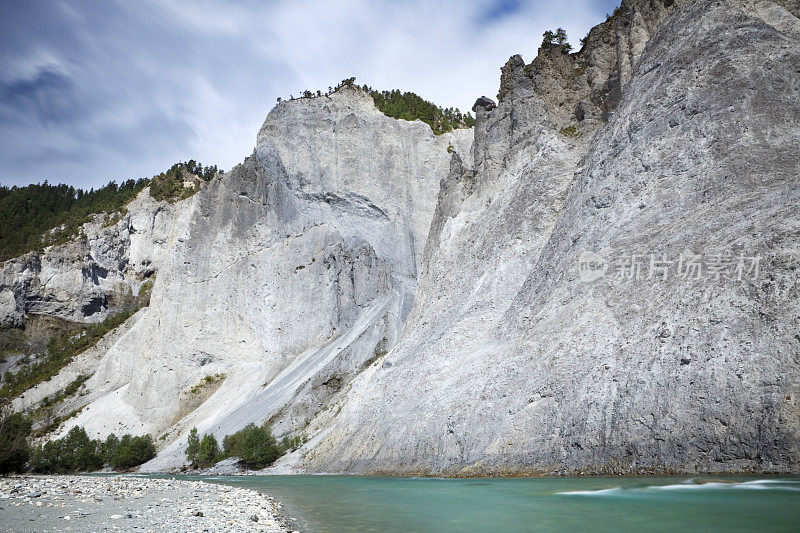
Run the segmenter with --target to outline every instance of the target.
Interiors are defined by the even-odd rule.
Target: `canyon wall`
[[[800,290],[796,282],[800,261],[800,10],[796,2],[626,0],[610,19],[593,28],[576,54],[545,45],[531,64],[514,55],[501,70],[499,100],[479,99],[474,129],[434,135],[427,124],[386,118],[360,89],[345,86],[331,95],[280,103],[268,114],[251,157],[186,200],[170,205],[141,194],[119,221],[88,223],[80,240],[6,262],[0,272],[0,319],[15,327],[37,314],[93,323],[110,314],[117,299],[155,278],[150,304],[53,378],[15,400],[17,408],[32,407],[80,374],[92,374],[81,393],[59,409],[81,409],[58,432],[80,424],[96,437],[113,432],[152,433],[161,452],[144,470],[168,470],[182,465],[187,431],[194,426],[219,438],[251,423],[269,422],[278,436],[303,435],[308,442],[278,463],[277,471],[460,475],[604,474],[699,472],[793,472],[800,461]]]

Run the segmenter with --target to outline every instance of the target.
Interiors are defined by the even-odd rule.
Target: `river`
[[[200,476],[187,478],[244,487],[268,493],[284,505],[283,512],[295,519],[300,530],[313,532],[409,532],[624,531],[794,531],[800,531],[800,478],[686,477],[476,479],[406,478],[397,477],[303,476]]]

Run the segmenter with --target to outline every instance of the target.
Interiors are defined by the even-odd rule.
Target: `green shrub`
[[[120,440],[113,432],[103,441],[90,439],[83,427],[73,427],[65,437],[50,441],[35,449],[31,457],[30,464],[33,471],[39,473],[65,473],[86,472],[100,470],[106,463],[116,470],[126,470],[142,464],[156,456],[156,449],[151,435],[135,436],[126,433]]]
[[[63,391],[64,397],[69,397],[76,393],[82,384],[92,376],[86,375],[80,375],[74,380],[68,384]]]
[[[65,399],[73,395],[80,389],[81,385],[91,377],[90,375],[80,375],[63,389],[51,397],[52,396],[46,396],[41,401],[39,406],[33,414],[35,418],[49,407],[56,405]]]
[[[190,389],[190,394],[194,395],[202,392],[208,387],[219,383],[226,378],[226,374],[222,373],[218,373],[213,375],[208,375],[201,379],[199,383]]]
[[[561,128],[559,131],[560,134],[569,137],[575,138],[581,136],[576,125],[569,125],[571,126]]]
[[[100,470],[104,464],[99,441],[90,439],[84,429],[76,426],[72,428],[65,437],[51,441],[35,449],[31,458],[31,468],[37,473],[70,473]]]
[[[13,413],[4,409],[0,416],[0,475],[22,472],[30,456],[30,447],[27,441],[32,429],[32,420],[19,412]]]
[[[24,332],[18,329],[9,328],[11,329],[0,329],[0,363],[5,362],[8,356],[19,353],[26,353],[29,349],[29,345],[28,340]]]
[[[299,435],[293,437],[285,436],[281,441],[279,446],[281,455],[294,450],[298,449],[304,442],[303,438]]]
[[[252,423],[241,430],[231,435],[226,436],[223,440],[224,457],[237,457],[242,466],[252,469],[260,469],[271,465],[281,456],[300,447],[304,443],[301,436],[290,437],[286,436],[278,443],[266,424],[259,427]]]
[[[76,416],[80,411],[80,409],[75,409],[62,416],[55,416],[50,419],[48,423],[38,428],[31,434],[36,438],[42,437],[54,431],[65,421]],[[39,412],[38,409],[35,414]]]
[[[220,450],[216,439],[213,434],[205,434],[200,441],[197,453],[194,465],[201,468],[205,468],[214,465],[221,457]]]
[[[127,470],[144,463],[156,456],[156,448],[153,439],[150,435],[138,436],[133,436],[126,434],[120,440],[110,455],[109,463],[112,468],[116,470]]]
[[[102,458],[103,456],[104,463],[109,464],[111,463],[114,455],[119,444],[119,438],[113,433],[109,434],[105,441],[101,443],[99,447]]]
[[[259,427],[252,423],[241,430],[231,435],[226,436],[223,440],[223,445],[226,456],[238,457],[241,465],[251,469],[260,469],[270,465],[278,459],[282,453],[277,442],[266,425]]]
[[[187,444],[186,455],[187,459],[190,463],[194,464],[197,459],[197,454],[199,450],[200,442],[197,431],[197,428],[192,428],[187,439]]]
[[[153,288],[155,281],[153,277],[147,280],[140,286],[137,298],[140,303],[142,307],[149,306]]]

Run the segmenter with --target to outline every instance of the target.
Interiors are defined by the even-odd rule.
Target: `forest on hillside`
[[[48,245],[66,242],[77,234],[79,227],[94,214],[104,212],[111,213],[119,210],[136,196],[148,183],[148,179],[130,180],[118,184],[113,181],[98,189],[85,190],[64,184],[52,185],[46,181],[21,187],[0,186],[0,218],[3,222],[0,226],[0,262]]]
[[[469,128],[474,126],[474,119],[470,113],[462,114],[458,108],[442,108],[424,99],[412,92],[402,92],[398,90],[386,91],[378,91],[363,85],[362,89],[369,93],[373,97],[376,107],[389,117],[407,120],[421,120],[430,126],[435,134],[441,134],[459,128]]]
[[[130,179],[117,184],[114,180],[101,188],[85,190],[64,184],[53,185],[46,181],[25,186],[0,186],[0,262],[46,246],[67,242],[78,235],[80,227],[94,215],[101,213],[118,213],[146,187],[151,186],[150,194],[157,200],[173,202],[190,196],[199,190],[199,186],[184,186],[184,181],[189,175],[198,180],[207,181],[220,172],[216,165],[203,167],[199,162],[191,161],[173,164],[170,169],[151,178]]]

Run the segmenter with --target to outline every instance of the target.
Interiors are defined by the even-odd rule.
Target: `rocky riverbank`
[[[88,476],[20,476],[0,480],[0,531],[252,531],[275,532],[290,531],[278,514],[278,504],[269,497],[251,490],[195,481],[116,476],[112,477]]]

